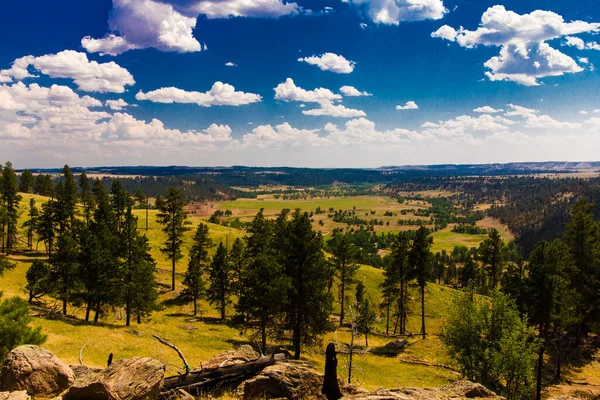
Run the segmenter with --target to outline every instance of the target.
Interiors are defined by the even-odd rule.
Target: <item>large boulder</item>
[[[203,369],[215,369],[222,365],[229,365],[237,363],[243,363],[256,360],[260,357],[260,354],[253,349],[250,345],[243,345],[233,350],[224,352],[217,355],[209,359],[202,363]]]
[[[0,392],[0,400],[30,400],[31,398],[27,393],[26,391],[17,391],[15,392]]]
[[[52,397],[57,395],[70,386],[75,380],[74,374],[70,367],[58,359],[53,353],[40,347],[32,345],[24,345],[14,349],[8,354],[4,363],[0,371],[0,391],[26,391],[29,395],[37,397]]]
[[[316,373],[303,364],[290,362],[288,363],[280,363],[267,367],[258,375],[251,379],[245,381],[237,389],[238,395],[244,399],[264,398],[269,399],[283,398],[292,399],[324,399],[321,390],[323,383],[323,375]]]
[[[162,363],[155,359],[138,357],[116,361],[107,368],[98,373],[91,372],[78,377],[74,383],[63,395],[63,400],[145,400],[157,397],[162,387],[164,378],[164,369]]]

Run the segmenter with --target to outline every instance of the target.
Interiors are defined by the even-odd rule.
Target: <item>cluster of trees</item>
[[[247,230],[248,234],[244,239],[237,239],[229,251],[221,242],[211,260],[208,256],[208,250],[213,244],[206,225],[200,223],[193,237],[188,268],[185,274],[183,295],[194,303],[194,310],[199,299],[205,298],[220,309],[222,319],[226,318],[226,307],[234,296],[238,298],[235,308],[236,314],[232,319],[241,329],[255,331],[260,338],[261,350],[266,353],[267,337],[289,337],[294,347],[294,357],[299,358],[304,344],[312,342],[321,334],[334,328],[329,319],[333,304],[333,298],[329,289],[335,272],[323,254],[323,240],[321,234],[313,230],[309,214],[305,212],[283,210],[276,220],[267,220],[261,211],[254,218]]]
[[[35,260],[27,273],[27,290],[30,302],[43,296],[49,295],[61,301],[63,314],[67,314],[69,304],[86,307],[85,321],[89,321],[93,311],[95,323],[104,311],[111,307],[124,307],[126,314],[126,325],[134,315],[138,321],[156,309],[157,295],[155,277],[155,263],[151,255],[147,237],[138,233],[137,218],[132,214],[133,198],[125,191],[118,180],[114,180],[109,194],[99,180],[91,182],[84,173],[77,182],[70,168],[66,165],[62,171],[62,177],[54,189],[55,197],[43,204],[41,212],[37,213],[34,201],[30,203],[27,232],[35,231],[44,244],[49,257],[47,262]],[[33,233],[27,235],[31,247]]]
[[[467,376],[497,389],[503,381],[510,385],[508,373],[519,380],[513,382],[512,390],[508,385],[505,390],[516,394],[511,398],[522,398],[536,382],[536,398],[540,399],[545,362],[544,356],[548,349],[555,349],[555,378],[560,380],[565,346],[569,345],[571,351],[582,343],[583,337],[593,332],[598,333],[600,325],[600,225],[594,218],[592,205],[581,200],[574,207],[570,221],[566,226],[563,237],[550,242],[543,240],[537,243],[531,252],[527,262],[507,259],[506,247],[492,229],[489,237],[479,248],[487,263],[484,272],[489,277],[491,301],[470,294],[459,299],[454,306],[443,337]],[[479,284],[474,260],[469,253],[461,270],[462,279],[469,292],[483,289]],[[496,312],[510,313],[509,327],[493,327],[494,320],[507,316]],[[505,371],[507,365],[513,367],[512,371]],[[520,317],[526,324],[518,322]],[[515,357],[512,361],[504,357]]]

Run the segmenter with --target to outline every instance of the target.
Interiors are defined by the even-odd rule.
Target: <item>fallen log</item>
[[[163,388],[163,397],[176,390],[182,389],[192,394],[198,394],[208,392],[218,388],[229,387],[236,385],[259,374],[263,369],[276,363],[288,359],[288,354],[284,353],[276,353],[269,355],[264,355],[253,361],[210,369],[193,370],[184,375],[174,376],[165,378]]]

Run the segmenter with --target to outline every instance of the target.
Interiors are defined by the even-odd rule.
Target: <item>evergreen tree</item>
[[[323,240],[321,234],[313,230],[311,221],[307,212],[294,211],[288,221],[288,210],[283,210],[277,220],[275,232],[280,259],[286,274],[290,280],[290,289],[288,293],[286,305],[286,316],[288,328],[292,331],[292,338],[294,349],[294,359],[300,359],[302,344],[313,341],[319,335],[332,329],[328,316],[332,310],[332,296],[327,290],[327,285],[331,278],[331,270],[326,267],[327,262],[323,254]]]
[[[79,178],[79,188],[80,190],[79,195],[82,202],[83,207],[84,211],[84,217],[87,225],[89,222],[92,214],[93,204],[92,191],[91,193],[90,181],[86,174],[82,173]]]
[[[29,297],[28,302],[31,303],[35,300],[52,293],[54,289],[54,283],[52,277],[52,269],[51,265],[41,260],[34,260],[32,264],[26,273],[27,284],[25,287]]]
[[[464,289],[465,288],[475,285],[478,281],[479,269],[471,253],[467,253],[467,254],[463,265],[459,272],[459,281]]]
[[[17,240],[17,234],[19,214],[19,204],[22,198],[18,193],[18,186],[16,174],[10,162],[6,162],[5,166],[2,169],[2,175],[0,193],[0,208],[2,208],[2,251],[9,255],[13,251],[16,246]]]
[[[271,329],[278,329],[287,299],[287,293],[290,287],[290,279],[285,274],[283,267],[280,263],[274,246],[273,223],[265,219],[261,210],[254,218],[248,229],[250,235],[246,237],[247,244],[245,253],[248,260],[240,275],[240,282],[241,294],[236,309],[243,317],[243,327],[257,329],[261,338],[261,352],[266,355],[267,332]]]
[[[59,182],[56,189],[57,195],[57,206],[55,212],[60,235],[71,234],[70,230],[72,230],[75,223],[77,199],[78,195],[78,191],[73,174],[69,166],[66,164],[62,170],[63,177],[63,181]]]
[[[56,251],[50,257],[50,262],[52,265],[52,270],[53,280],[55,284],[55,296],[62,301],[62,309],[63,315],[67,315],[67,303],[72,300],[78,289],[79,277],[78,271],[79,267],[80,251],[78,243],[74,235],[68,234],[64,234],[58,237]]]
[[[4,360],[9,351],[18,346],[27,344],[40,345],[44,343],[46,339],[45,335],[41,333],[41,327],[33,328],[29,325],[32,319],[30,315],[30,310],[27,302],[18,297],[14,297],[6,299],[2,299],[3,292],[0,292],[0,363]]]
[[[226,307],[229,302],[233,287],[232,284],[232,279],[233,271],[230,263],[228,259],[228,252],[221,241],[209,267],[209,271],[210,283],[207,292],[208,298],[211,304],[216,304],[220,310],[221,320],[224,321],[226,317]]]
[[[409,254],[409,264],[414,271],[418,283],[420,288],[421,296],[421,316],[422,326],[421,330],[422,338],[426,339],[425,314],[425,287],[430,275],[431,256],[430,249],[433,242],[426,227],[420,227],[416,232]]]
[[[35,176],[35,180],[33,188],[33,193],[44,196],[54,196],[54,189],[53,180],[51,176],[46,174],[40,174]]]
[[[20,174],[19,179],[19,191],[23,193],[32,193],[35,180],[35,179],[32,173],[28,169],[24,169],[22,173]]]
[[[478,252],[481,257],[482,262],[486,265],[488,276],[489,274],[492,289],[496,289],[501,275],[504,262],[504,242],[500,236],[499,232],[496,228],[491,228],[488,235],[489,237],[483,242],[481,244]]]
[[[57,205],[56,201],[50,200],[40,206],[42,207],[42,211],[36,222],[35,230],[38,237],[38,242],[40,240],[44,242],[45,248],[48,255],[51,256],[53,252],[56,236],[56,209]]]
[[[128,204],[123,220],[122,229],[120,236],[122,246],[121,253],[121,272],[122,280],[121,284],[122,296],[122,301],[125,306],[126,316],[126,326],[130,326],[131,318],[132,314],[137,314],[139,324],[142,315],[146,315],[157,308],[156,302],[158,295],[156,289],[155,272],[156,268],[154,260],[150,254],[150,250],[147,238],[143,235],[139,235],[137,229],[137,219],[132,212],[132,205]]]
[[[557,239],[551,243],[544,241],[540,242],[531,253],[528,266],[529,272],[527,282],[527,308],[530,319],[537,327],[540,344],[538,356],[536,399],[541,399],[542,378],[544,359],[544,353],[552,331],[561,331],[566,327],[565,323],[569,320],[569,311],[572,310],[573,296],[569,288],[568,280],[573,271],[574,265],[568,248],[561,240]]]
[[[329,243],[332,255],[332,262],[335,267],[339,290],[340,304],[340,326],[343,326],[345,311],[346,289],[354,283],[356,274],[360,266],[356,262],[356,249],[353,244],[349,233],[336,232]]]
[[[581,200],[574,207],[571,221],[567,224],[563,238],[569,249],[576,268],[571,279],[572,286],[579,294],[580,298],[577,305],[577,313],[578,323],[576,327],[576,338],[578,345],[582,335],[588,332],[592,323],[600,321],[600,293],[597,288],[600,284],[600,263],[598,263],[600,246],[600,225],[595,221],[592,213],[593,205]]]
[[[365,335],[365,347],[368,347],[368,336],[373,330],[376,321],[377,315],[374,309],[371,305],[368,299],[364,299],[358,310],[357,328],[358,332]]]
[[[192,246],[190,250],[190,259],[183,283],[185,289],[181,292],[184,297],[191,300],[193,304],[194,316],[197,316],[197,304],[204,293],[205,288],[204,275],[207,270],[210,259],[208,253],[209,248],[213,247],[213,242],[209,235],[209,227],[205,224],[200,222],[192,239]]]
[[[240,238],[236,238],[229,253],[229,258],[232,266],[233,272],[233,277],[234,293],[239,297],[241,296],[245,289],[242,283],[242,277],[247,264],[247,260],[246,247],[244,241]]]
[[[128,193],[123,189],[123,185],[119,179],[114,179],[111,184],[111,191],[110,189],[112,207],[114,211],[115,215],[116,232],[120,234],[123,220],[126,210],[128,201]]]
[[[32,250],[33,246],[33,237],[36,230],[37,220],[39,216],[39,211],[35,205],[35,201],[32,197],[29,202],[28,219],[22,226],[26,229],[27,237],[27,244],[30,251]]]
[[[183,194],[178,188],[170,187],[166,196],[157,198],[156,202],[156,206],[159,211],[157,218],[158,223],[163,225],[162,231],[168,236],[164,246],[160,249],[172,262],[172,281],[171,290],[175,290],[175,270],[176,264],[183,256],[181,249],[183,242],[183,234],[190,229],[186,225],[190,224],[187,220],[188,212],[184,210],[185,203],[183,200]]]

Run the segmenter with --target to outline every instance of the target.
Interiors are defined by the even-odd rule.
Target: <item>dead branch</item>
[[[185,357],[181,351],[174,345],[162,338],[157,335],[153,334],[152,337],[153,337],[159,341],[159,342],[176,351],[179,356],[183,362],[184,363],[184,367],[186,371],[186,375],[190,370],[191,369]]]
[[[80,365],[84,365],[82,360],[82,356],[84,348],[87,346],[90,341],[89,340],[80,348],[79,355],[79,363]]]

